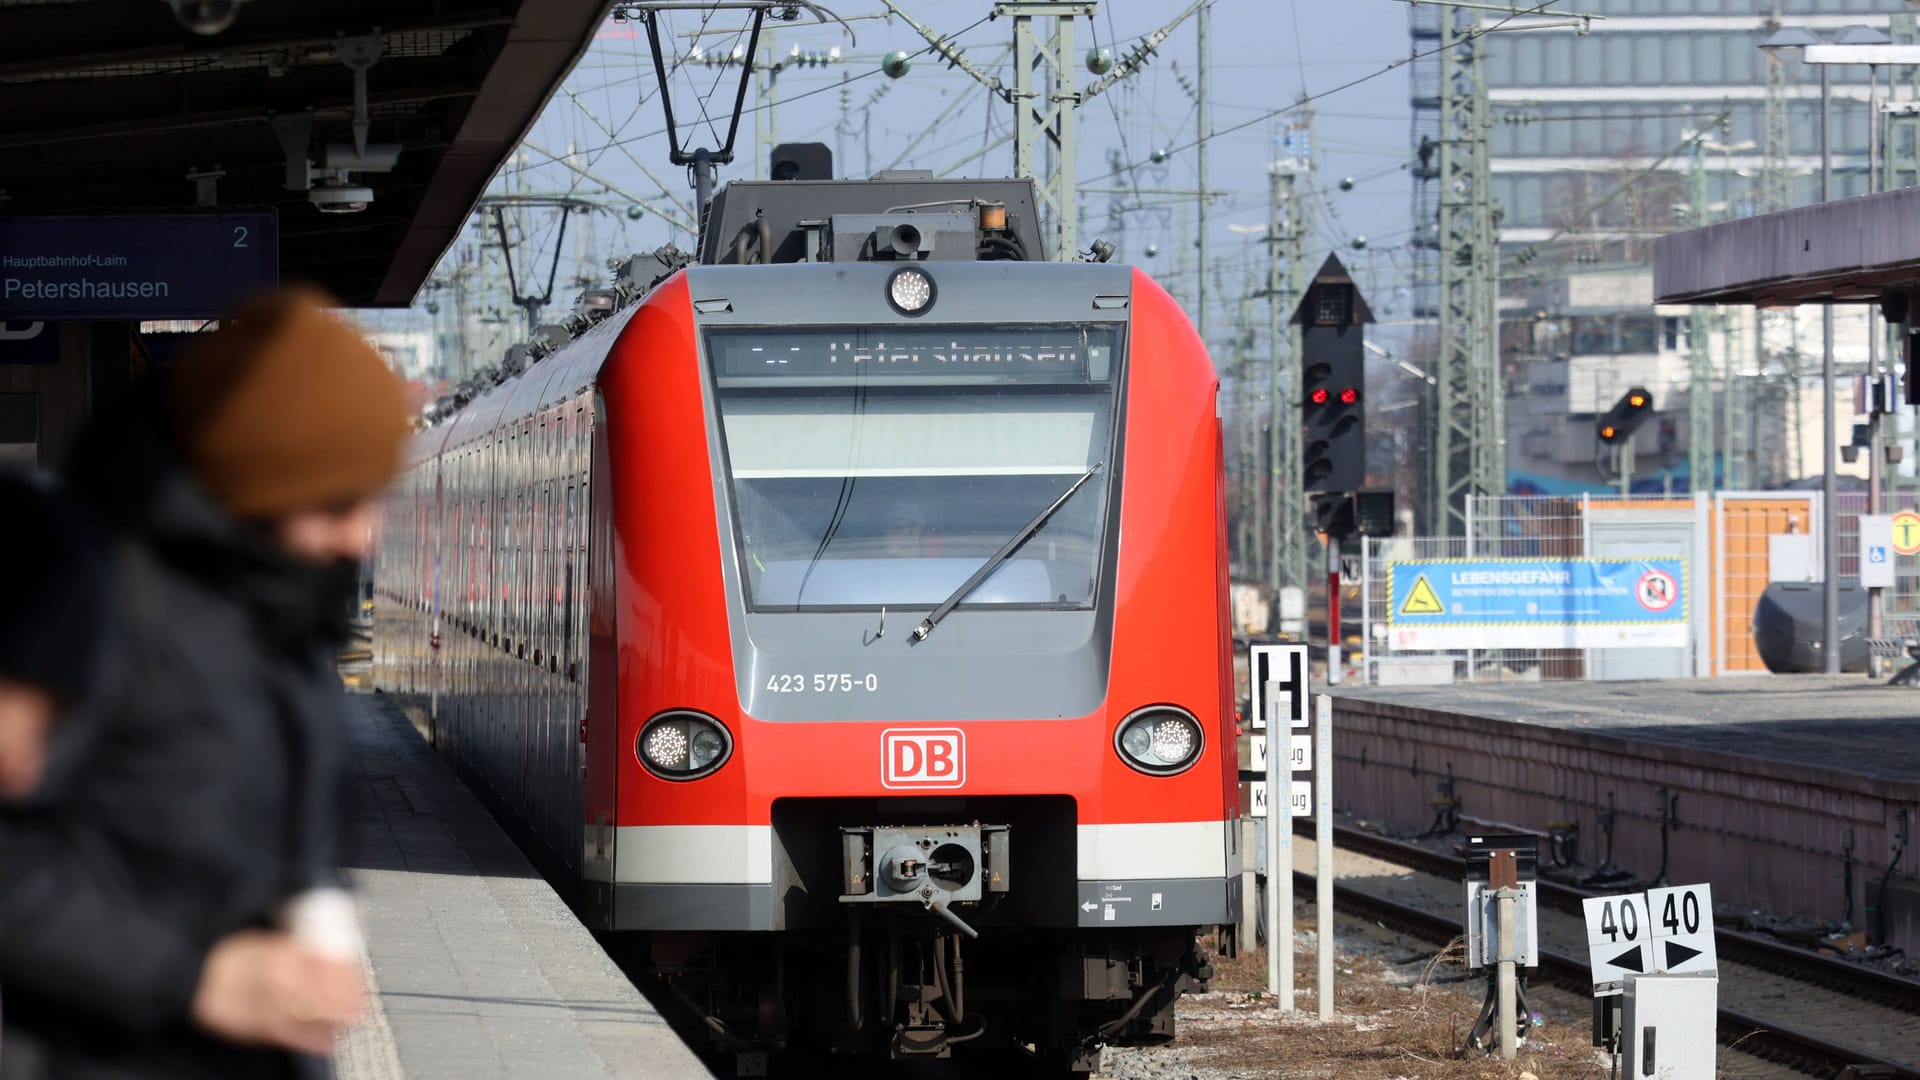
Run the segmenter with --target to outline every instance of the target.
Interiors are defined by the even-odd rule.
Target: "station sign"
[[[276,215],[269,213],[243,213],[0,217],[0,320],[9,324],[46,320],[150,320],[217,317],[229,311],[240,299],[278,283],[279,255]]]
[[[1627,975],[1714,973],[1717,969],[1710,885],[1702,883],[1583,900],[1594,994],[1600,996],[1621,994]]]

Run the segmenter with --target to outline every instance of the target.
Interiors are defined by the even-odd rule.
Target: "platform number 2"
[[[244,226],[235,226],[233,230],[234,238],[233,247],[237,249],[249,247],[248,239],[250,234],[248,228]]]
[[[1677,896],[1671,891],[1666,896],[1660,918],[1668,936],[1697,933],[1700,928],[1700,908],[1698,894],[1689,891]]]
[[[1625,941],[1632,942],[1637,941],[1640,931],[1638,905],[1628,901],[1616,902],[1609,900],[1603,906],[1598,930],[1611,942]]]

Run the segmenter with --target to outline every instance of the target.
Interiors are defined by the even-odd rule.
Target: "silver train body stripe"
[[[1226,827],[1224,821],[1212,821],[1111,824],[1080,824],[1077,829],[1076,874],[1083,881],[1161,878],[1221,878],[1227,874]]]
[[[622,826],[616,829],[614,882],[621,883],[687,884],[772,884],[772,830],[770,825],[681,825],[677,826]]]
[[[691,825],[683,826],[623,826],[616,829],[614,881],[624,883],[695,884],[771,884],[773,874],[772,829],[764,825]],[[1225,823],[1218,821],[1078,825],[1077,832],[1076,877],[1084,881],[1134,880],[1153,878],[1221,878],[1228,875]]]

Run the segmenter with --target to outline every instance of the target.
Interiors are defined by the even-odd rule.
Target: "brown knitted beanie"
[[[335,302],[315,289],[288,289],[245,303],[181,360],[168,381],[166,407],[173,438],[194,477],[233,517],[250,521],[271,520],[296,511],[337,507],[378,494],[396,474],[409,428],[410,412],[402,382],[356,330],[324,310]]]

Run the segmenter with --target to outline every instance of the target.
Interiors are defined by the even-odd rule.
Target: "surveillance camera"
[[[366,210],[374,199],[374,194],[371,189],[343,180],[332,180],[314,187],[309,193],[309,201],[322,213],[338,214],[355,213]]]
[[[201,35],[216,35],[230,28],[237,19],[241,4],[247,0],[166,0],[170,7],[177,22],[188,30]]]
[[[307,201],[322,213],[357,213],[372,206],[372,189],[353,182],[353,178],[345,173],[337,173],[316,184],[307,194]]]

